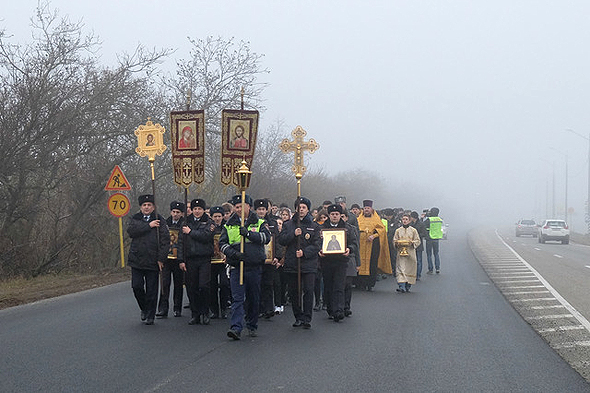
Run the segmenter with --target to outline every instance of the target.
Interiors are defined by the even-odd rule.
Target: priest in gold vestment
[[[409,213],[404,213],[402,217],[402,226],[395,231],[393,241],[396,246],[397,251],[396,268],[396,273],[398,285],[397,291],[401,293],[405,293],[410,291],[411,285],[415,284],[416,280],[417,266],[416,249],[421,243],[419,234],[415,228],[410,225],[411,217]]]
[[[392,272],[389,254],[389,248],[386,229],[379,216],[372,207],[373,203],[371,200],[363,200],[363,211],[358,218],[358,222],[360,234],[359,245],[361,263],[357,284],[362,288],[371,291],[376,282],[377,275],[380,271],[386,274],[391,274]]]

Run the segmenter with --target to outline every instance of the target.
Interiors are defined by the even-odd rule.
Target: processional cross
[[[309,139],[308,141],[304,141],[304,137],[308,134],[301,126],[298,126],[292,131],[293,141],[289,141],[288,139],[284,139],[279,146],[284,153],[294,152],[294,165],[292,166],[292,170],[295,174],[297,181],[297,197],[301,196],[301,179],[306,169],[304,162],[304,152],[308,151],[312,153],[319,149],[319,144],[313,139]]]

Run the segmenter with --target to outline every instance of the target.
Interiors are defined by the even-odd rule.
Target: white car
[[[568,244],[570,236],[570,231],[568,226],[565,220],[557,219],[546,219],[540,226],[538,230],[538,243],[544,243],[549,240],[560,241],[564,244]]]

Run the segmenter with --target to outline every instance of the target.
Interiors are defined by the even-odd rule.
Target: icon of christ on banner
[[[247,131],[249,125],[249,121],[230,120],[230,127],[232,136],[230,140],[230,149],[245,150],[249,150],[249,131]]]

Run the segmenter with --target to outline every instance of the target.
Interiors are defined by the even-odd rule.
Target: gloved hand
[[[247,228],[242,226],[243,227],[240,227],[239,231],[241,236],[248,237],[249,232]]]
[[[237,252],[233,255],[232,259],[236,260],[237,261],[243,261],[245,257],[245,254],[241,252]]]

